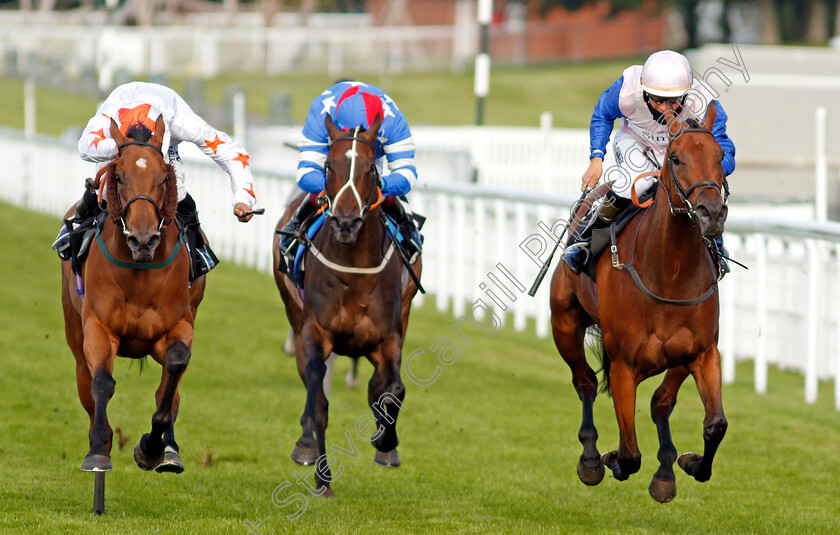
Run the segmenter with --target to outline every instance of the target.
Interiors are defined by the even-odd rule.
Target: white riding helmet
[[[688,60],[682,55],[669,49],[653,53],[646,61],[642,69],[641,78],[641,84],[647,93],[662,97],[681,97],[692,86],[693,77]]]

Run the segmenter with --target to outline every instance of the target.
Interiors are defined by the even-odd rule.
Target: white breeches
[[[619,131],[615,134],[613,145],[617,164],[605,171],[604,180],[613,182],[613,190],[616,195],[625,199],[630,199],[630,189],[634,181],[640,174],[652,171],[657,169],[644,153],[646,147],[630,134]],[[635,182],[635,190],[638,197],[644,194],[655,182],[655,178],[651,176],[646,176]],[[663,154],[655,149],[649,152],[661,166]]]

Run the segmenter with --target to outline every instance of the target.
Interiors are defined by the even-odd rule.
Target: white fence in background
[[[840,224],[749,216],[746,205],[731,205],[726,240],[732,256],[750,267],[747,272],[733,265],[733,272],[721,283],[721,347],[724,381],[733,381],[735,360],[755,359],[755,389],[765,391],[768,363],[805,374],[807,402],[816,401],[818,380],[838,379],[840,367],[840,261]],[[562,195],[487,188],[470,184],[433,185],[427,182],[419,184],[410,196],[413,208],[427,217],[423,282],[438,309],[462,317],[480,299],[518,330],[533,329],[537,337],[549,336],[548,277],[533,299],[526,294],[540,267],[530,256],[546,257],[550,244],[548,235],[540,229],[566,216],[576,194]],[[266,214],[243,226],[232,215],[226,175],[215,165],[188,162],[185,167],[189,188],[199,206],[202,223],[220,259],[270,272],[273,229],[294,186],[292,178],[263,172],[255,173],[255,189]],[[0,131],[0,152],[6,168],[0,179],[0,200],[59,217],[81,195],[83,178],[92,174],[92,166],[79,160],[75,147],[62,146],[53,138],[26,139],[19,131]],[[840,409],[840,382],[835,383],[835,404]],[[526,244],[534,254],[526,254],[520,245]]]
[[[578,129],[553,128],[548,124],[540,128],[455,126],[451,127],[411,126],[416,148],[416,161],[421,181],[438,183],[471,182],[495,188],[551,192],[556,191],[574,192],[580,188],[580,177],[588,162],[590,138],[588,130]],[[253,159],[262,169],[287,170],[292,174],[296,168],[299,156],[297,149],[288,149],[288,144],[296,146],[301,133],[301,126],[284,127],[274,126],[250,128],[246,145]],[[604,162],[605,170],[614,165],[614,152],[609,150]],[[185,153],[189,157],[205,158],[198,150]]]

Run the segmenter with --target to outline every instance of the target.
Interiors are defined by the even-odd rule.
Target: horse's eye
[[[673,155],[673,153],[669,158],[672,164],[677,165],[681,162],[680,161],[677,155]]]

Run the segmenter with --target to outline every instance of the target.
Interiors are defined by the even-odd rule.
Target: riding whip
[[[553,257],[564,238],[565,235],[570,225],[571,220],[581,203],[589,192],[591,191],[591,188],[586,188],[582,193],[580,197],[572,206],[570,210],[570,216],[565,225],[560,235],[557,239],[549,256],[542,266],[537,276],[528,293],[529,296],[533,297],[537,291],[549,268],[553,259]]]

